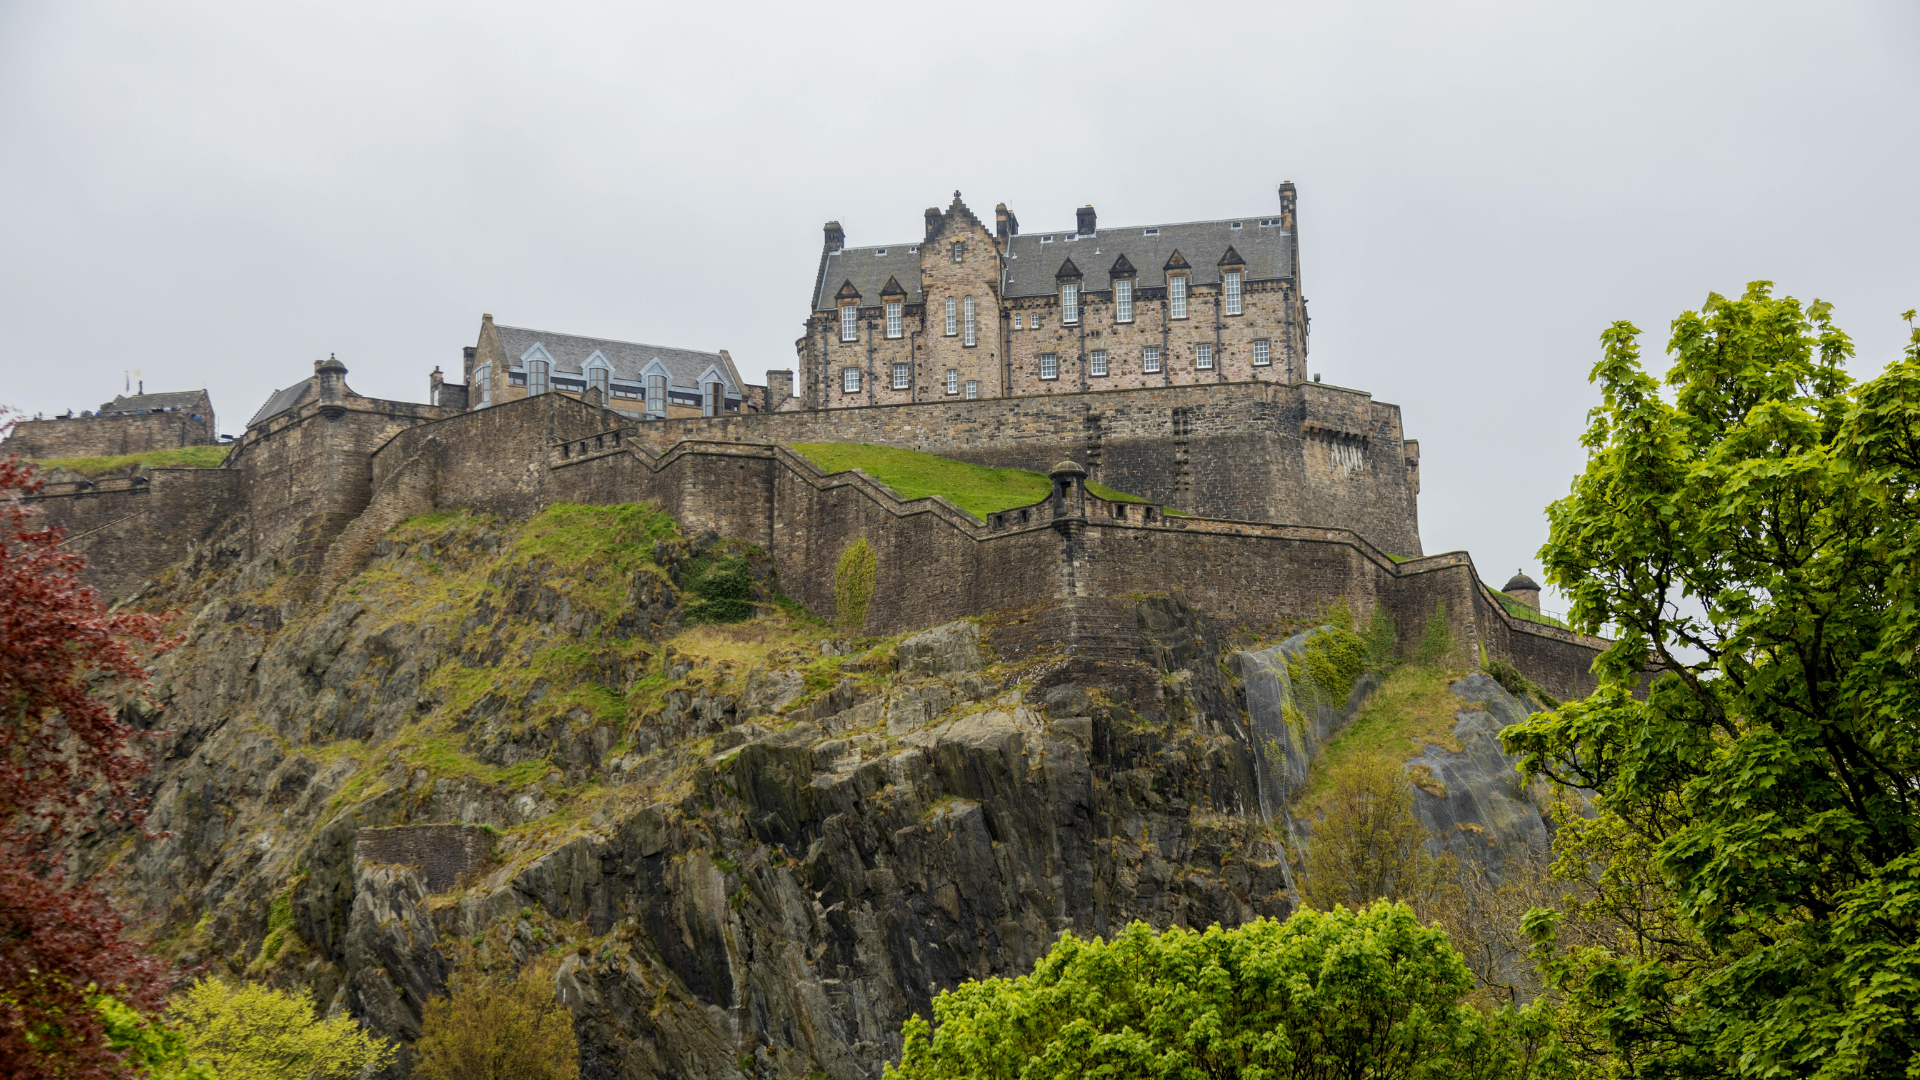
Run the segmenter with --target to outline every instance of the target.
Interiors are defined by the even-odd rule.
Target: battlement
[[[99,411],[19,421],[0,446],[0,453],[18,453],[32,460],[116,456],[216,444],[216,418],[205,390],[122,396],[102,405]]]

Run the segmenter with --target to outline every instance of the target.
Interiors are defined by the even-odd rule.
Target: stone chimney
[[[936,207],[929,207],[924,211],[925,227],[925,236],[930,237],[940,228],[943,218],[942,212]]]
[[[1091,203],[1076,210],[1077,226],[1077,234],[1083,236],[1095,235],[1096,229],[1096,212]]]
[[[1290,181],[1283,181],[1280,185],[1278,191],[1281,207],[1281,217],[1282,229],[1292,233],[1295,229],[1297,193],[1294,183]]]
[[[1002,242],[1001,248],[1005,249],[1007,241],[1018,233],[1018,225],[1017,218],[1003,202],[996,205],[995,211],[996,229],[996,235]]]
[[[767,408],[769,412],[777,410],[792,397],[793,385],[793,372],[789,369],[781,369],[767,371]]]
[[[1540,611],[1540,586],[1523,572],[1517,571],[1514,577],[1509,580],[1501,591],[1536,611]]]
[[[441,369],[437,364],[430,374],[430,381],[429,403],[438,404],[440,392],[444,379]]]
[[[842,250],[845,244],[845,233],[838,221],[827,221],[823,227],[825,239],[825,251],[830,252],[836,252]]]

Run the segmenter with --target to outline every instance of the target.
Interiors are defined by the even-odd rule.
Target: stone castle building
[[[483,314],[477,345],[463,349],[464,386],[444,383],[436,370],[431,386],[434,404],[479,409],[550,392],[585,399],[591,394],[597,403],[635,419],[662,419],[719,415],[767,409],[766,387],[745,385],[727,350],[708,352],[498,325],[490,314]]]
[[[1070,230],[1021,234],[1016,216],[1000,203],[990,229],[956,196],[945,211],[929,207],[919,241],[850,248],[839,222],[828,222],[805,335],[797,343],[805,408],[833,408],[1231,382],[1296,382],[1304,379],[1309,325],[1300,289],[1295,186],[1282,183],[1277,207],[1264,216],[1157,225],[1100,227],[1093,206],[1081,207]]]
[[[206,390],[146,393],[118,395],[97,410],[18,422],[0,451],[21,453],[31,459],[115,456],[217,443],[216,417]]]

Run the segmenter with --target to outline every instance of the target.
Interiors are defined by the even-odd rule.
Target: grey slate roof
[[[251,428],[298,405],[311,383],[308,379],[287,388],[275,391],[247,423],[246,427]]]
[[[731,396],[742,396],[741,378],[729,360],[718,352],[707,352],[572,335],[495,324],[506,359],[514,369],[520,368],[523,357],[537,346],[544,349],[553,362],[555,376],[582,378],[583,366],[596,351],[612,366],[614,381],[637,383],[644,369],[657,358],[667,370],[670,386],[698,392],[702,373],[717,366]]]
[[[99,412],[106,415],[172,409],[185,409],[198,406],[207,393],[203,390],[173,392],[158,392],[150,394],[116,395],[115,399],[101,406]]]
[[[1247,281],[1291,277],[1291,234],[1275,226],[1261,227],[1259,216],[1237,219],[1139,227],[1099,228],[1096,235],[1071,239],[1072,231],[1014,235],[1005,269],[1004,296],[1013,297],[1052,295],[1057,289],[1055,274],[1070,257],[1084,275],[1083,289],[1101,292],[1111,287],[1110,270],[1123,253],[1136,270],[1136,287],[1148,288],[1165,286],[1165,264],[1177,249],[1189,265],[1192,284],[1217,284],[1221,278],[1218,262],[1230,246],[1245,260]],[[1238,220],[1243,228],[1230,228]]]
[[[905,303],[916,304],[922,301],[920,259],[917,242],[845,249],[827,254],[825,269],[821,276],[820,295],[816,299],[815,310],[828,310],[837,306],[835,296],[849,280],[861,294],[861,306],[879,306],[881,293],[889,277],[895,278],[906,291]]]

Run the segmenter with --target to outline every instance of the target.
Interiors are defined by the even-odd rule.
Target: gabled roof
[[[103,404],[98,411],[102,414],[131,413],[172,409],[185,409],[198,406],[208,398],[205,390],[173,392],[158,392],[150,394],[117,395],[113,401]]]
[[[1212,221],[1112,228],[1102,226],[1094,235],[1075,237],[1072,229],[1012,236],[1009,249],[1014,258],[1007,260],[1003,294],[1009,298],[1048,295],[1056,290],[1055,274],[1070,257],[1094,267],[1111,266],[1107,271],[1094,270],[1083,284],[1087,290],[1107,289],[1113,276],[1138,266],[1136,288],[1164,287],[1166,265],[1176,249],[1190,266],[1186,271],[1194,284],[1212,284],[1220,282],[1220,260],[1230,248],[1244,259],[1247,280],[1254,281],[1293,277],[1291,233],[1277,227],[1260,225],[1260,216]],[[1242,228],[1231,228],[1237,220]]]
[[[304,380],[287,388],[275,391],[247,423],[246,427],[251,428],[300,404],[312,384],[312,380]]]
[[[728,391],[738,397],[742,392],[742,382],[729,357],[723,352],[707,352],[580,336],[494,324],[510,367],[520,367],[521,358],[536,346],[543,348],[554,364],[553,375],[582,377],[584,363],[597,352],[611,365],[615,381],[636,382],[644,368],[657,359],[668,370],[670,386],[698,390],[700,375],[711,366],[717,366],[729,384]]]
[[[899,282],[907,303],[922,303],[920,258],[917,241],[876,247],[847,248],[827,254],[821,280],[821,294],[815,298],[814,310],[828,310],[835,307],[834,298],[844,283],[851,283],[866,303],[883,294],[888,280]]]

